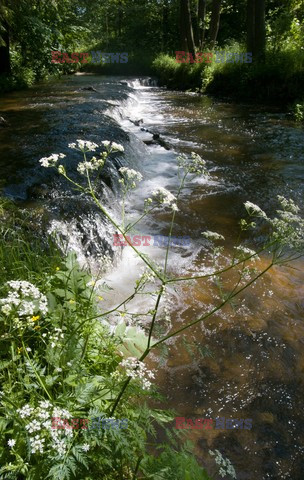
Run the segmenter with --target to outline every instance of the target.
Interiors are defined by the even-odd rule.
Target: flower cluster
[[[260,207],[253,203],[249,201],[246,201],[244,205],[249,215],[252,216],[260,217],[266,219],[267,219],[267,215],[266,214]]]
[[[236,255],[241,258],[254,257],[254,260],[256,260],[259,258],[254,250],[251,249],[242,245],[240,245],[233,248],[236,250]]]
[[[84,153],[89,152],[95,152],[98,147],[98,144],[88,141],[78,139],[78,140],[75,141],[78,143],[70,143],[68,146],[69,148],[78,150]]]
[[[184,154],[179,155],[177,158],[178,163],[179,167],[184,169],[187,172],[191,174],[198,175],[208,175],[208,173],[206,167],[206,161],[201,158],[201,156],[194,152],[191,152],[191,153],[190,157]]]
[[[57,327],[53,330],[55,330],[55,333],[54,334],[49,336],[49,337],[51,348],[60,347],[61,345],[61,339],[65,338],[64,337],[64,334],[62,329]],[[45,333],[41,335],[44,337],[48,335]]]
[[[158,187],[155,191],[152,192],[152,198],[158,202],[160,204],[162,204],[167,205],[171,207],[173,211],[178,211],[178,208],[176,202],[176,198],[171,192],[166,189],[162,187]]]
[[[5,315],[9,315],[12,313],[17,314],[20,316],[32,316],[36,313],[39,312],[44,315],[48,312],[47,299],[34,285],[26,281],[10,281],[6,283],[11,289],[9,292],[7,297],[0,300],[0,304],[2,305],[1,310]],[[37,317],[33,317],[32,319],[34,322]]]
[[[52,154],[52,155],[48,157],[44,157],[39,160],[39,161],[43,167],[47,168],[56,166],[57,163],[60,157],[61,160],[67,156],[61,153],[59,154]]]
[[[225,237],[222,235],[215,232],[210,231],[206,231],[201,234],[206,238],[212,241],[217,241],[221,240],[221,241],[225,240]]]
[[[116,142],[111,142],[107,140],[103,141],[100,143],[106,148],[109,153],[112,152],[124,152],[124,147],[120,144],[114,143]]]
[[[142,181],[143,177],[139,172],[133,169],[129,169],[128,167],[123,167],[119,169],[119,171],[123,177],[118,182],[122,184],[125,191],[136,188],[138,182]]]
[[[153,379],[156,377],[153,372],[147,369],[144,363],[140,361],[135,357],[129,357],[121,362],[120,365],[121,367],[125,368],[126,374],[130,377],[134,379],[138,379],[141,381],[143,389],[149,389],[152,385],[150,381],[146,377]]]
[[[101,154],[101,158],[92,157],[91,160],[85,160],[84,162],[80,162],[77,167],[77,171],[84,176],[87,172],[97,170],[103,167],[107,156],[108,155],[104,152],[105,153]]]
[[[220,451],[218,450],[214,450],[216,451],[209,450],[209,454],[212,456],[215,456],[215,462],[219,467],[219,473],[221,477],[225,477],[228,475],[235,479],[237,478],[235,470],[232,464],[229,459],[223,457]]]
[[[17,411],[21,419],[27,419],[28,423],[25,425],[25,429],[30,436],[29,441],[32,454],[39,453],[43,454],[46,449],[51,448],[61,456],[65,455],[68,449],[75,432],[70,429],[52,429],[52,418],[59,418],[68,419],[72,417],[69,411],[52,405],[52,403],[48,401],[39,401],[39,406],[35,408],[27,404]]]
[[[270,223],[273,229],[273,233],[272,236],[275,241],[279,241],[281,245],[287,246],[297,251],[302,251],[304,246],[304,221],[298,214],[299,208],[293,201],[282,196],[277,196],[283,210],[277,210],[277,217],[271,220]]]

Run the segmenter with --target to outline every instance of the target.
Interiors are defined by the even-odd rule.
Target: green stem
[[[263,275],[274,265],[272,261],[271,264],[261,272],[257,276],[244,286],[238,290],[234,293],[229,295],[223,302],[213,309],[206,315],[177,330],[161,339],[150,347],[153,348],[164,342],[169,339],[179,334],[187,329],[204,320],[212,315],[219,310],[223,308],[224,305],[231,301],[232,298],[234,298],[260,278]]]
[[[172,237],[172,232],[173,230],[176,213],[176,212],[174,209],[171,221],[169,234],[168,243],[166,250],[165,264],[164,267],[164,276],[166,276],[167,266],[169,253],[171,237]],[[183,177],[180,184],[176,197],[177,201],[179,197],[182,190],[184,186],[185,181],[188,174],[188,172],[186,172]]]
[[[27,351],[24,343],[22,338],[22,344],[24,352],[36,376],[39,383],[45,392],[49,399],[50,400],[52,401],[52,398],[42,380],[40,376],[32,363]]]

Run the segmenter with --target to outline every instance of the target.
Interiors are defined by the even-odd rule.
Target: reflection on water
[[[129,205],[130,213],[135,218],[142,207],[144,198],[157,186],[163,186],[173,191],[177,190],[176,153],[195,151],[203,156],[211,173],[211,178],[190,181],[183,194],[174,235],[191,235],[191,246],[174,250],[170,255],[175,273],[182,274],[188,271],[201,271],[206,262],[206,245],[200,233],[208,228],[226,236],[226,254],[231,253],[238,234],[238,221],[244,215],[243,202],[249,200],[259,205],[270,214],[277,208],[276,194],[292,197],[303,209],[304,147],[303,129],[297,127],[284,115],[266,108],[220,103],[209,98],[141,86],[139,82],[124,82],[112,77],[70,77],[58,83],[36,88],[27,93],[15,93],[1,101],[0,112],[12,125],[0,133],[0,171],[5,180],[7,192],[26,201],[30,184],[48,181],[37,170],[37,159],[54,151],[66,152],[66,145],[78,138],[99,141],[108,138],[124,144],[128,163],[144,172],[144,181]],[[253,418],[253,430],[191,430],[188,435],[195,442],[198,459],[215,475],[214,464],[207,450],[217,448],[233,462],[239,479],[302,479],[304,468],[303,451],[304,447],[303,380],[304,361],[303,282],[303,262],[299,260],[291,268],[276,267],[269,271],[262,280],[245,291],[234,308],[228,307],[197,325],[170,344],[170,352],[164,367],[160,367],[157,358],[151,360],[157,370],[158,385],[168,399],[166,406],[174,407],[180,416],[191,418]],[[215,304],[217,292],[212,283],[202,280],[195,283],[179,285],[171,305],[173,327],[178,327],[200,316]],[[140,267],[126,248],[117,269],[108,276],[108,282],[118,289],[115,301],[126,296],[131,286],[131,280],[137,277]],[[168,234],[170,215],[157,213],[141,226],[141,234]],[[104,181],[105,201],[110,207],[114,202],[112,177],[116,173],[112,170]],[[145,130],[158,132],[172,149],[166,150],[159,145],[146,146],[142,141],[151,140],[151,134]],[[96,221],[96,229],[100,231],[99,242],[106,237],[108,226]],[[66,225],[73,225],[73,237],[77,236],[77,223],[71,221],[76,209],[72,208]],[[47,204],[58,222],[63,221],[61,211]],[[161,249],[147,249],[158,260],[164,254]],[[91,84],[99,93],[81,90]],[[263,236],[263,230],[258,230],[255,240],[259,242]],[[36,201],[45,205],[49,200],[42,200],[38,192]],[[129,120],[144,120],[138,127]],[[265,267],[267,260],[265,256],[258,266]],[[228,273],[227,281],[232,283],[234,277]],[[64,201],[72,202],[69,195]],[[191,351],[189,344],[197,346]]]

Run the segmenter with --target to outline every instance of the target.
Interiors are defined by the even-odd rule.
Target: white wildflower
[[[108,147],[110,146],[111,142],[107,140],[105,140],[101,142],[102,145],[107,148]]]
[[[118,181],[123,185],[125,191],[126,193],[129,189],[133,189],[136,188],[138,182],[142,181],[143,177],[141,173],[133,169],[129,169],[128,167],[121,167],[118,171],[122,174],[123,178]]]
[[[96,151],[97,147],[98,149],[98,144],[88,141],[78,139],[77,142],[77,146],[76,148],[83,152]]]
[[[39,435],[34,436],[36,437],[32,437],[29,439],[31,448],[31,453],[33,453],[33,454],[37,452],[43,453],[44,449],[44,445],[45,439],[40,437]]]
[[[21,418],[30,417],[34,411],[34,408],[29,406],[28,404],[27,404],[22,407],[22,408],[17,410],[17,412]]]
[[[179,155],[177,158],[178,164],[180,168],[182,168],[187,172],[196,175],[208,175],[208,173],[206,169],[206,161],[202,159],[202,157],[198,154],[192,151],[190,157],[184,154]]]
[[[33,433],[33,432],[41,430],[41,423],[35,419],[34,420],[25,426],[26,430],[30,431],[29,432],[29,433]]]
[[[17,441],[13,439],[9,439],[7,443],[10,448],[13,448],[15,446],[16,442]]]
[[[115,151],[124,152],[124,147],[120,144],[118,144],[114,142],[112,142],[111,146],[111,150],[115,152]]]
[[[44,157],[39,160],[40,164],[44,167],[46,168],[50,167],[54,167],[58,161],[59,158],[64,158],[65,156],[65,155],[61,153],[59,154],[52,154],[52,155],[48,157]]]
[[[253,203],[249,201],[246,201],[244,205],[249,215],[254,216],[260,217],[266,219],[267,219],[267,215],[266,214],[260,207]]]
[[[82,450],[86,452],[88,452],[90,448],[91,447],[87,444],[83,444],[85,445],[82,445]]]
[[[45,401],[40,401],[39,404],[41,408],[47,409],[51,407],[53,405],[47,400]]]
[[[126,372],[127,376],[128,376],[134,379],[138,379],[141,381],[143,389],[149,389],[152,385],[150,381],[145,377],[156,378],[153,372],[147,369],[144,363],[140,361],[135,357],[130,357],[120,362],[120,366],[124,368]]]
[[[1,310],[3,311],[4,306],[4,311],[3,313],[11,311],[13,307],[16,307],[16,312],[21,316],[27,316],[34,315],[34,313],[40,312],[45,315],[48,310],[47,303],[47,299],[35,286],[28,282],[24,281],[10,281],[6,283],[11,289],[9,292],[7,297],[3,299],[0,299],[0,304],[4,304]]]
[[[12,310],[12,306],[10,304],[6,304],[1,307],[1,311],[6,315],[9,315],[10,314]]]
[[[222,235],[215,232],[210,231],[206,231],[202,233],[203,236],[208,239],[214,241],[220,241],[218,240],[224,241],[225,239],[226,238]]]
[[[158,203],[170,206],[174,210],[178,209],[177,208],[176,202],[176,198],[171,192],[166,189],[162,187],[158,187],[155,191],[152,192],[152,198],[158,202]]]
[[[234,247],[238,254],[242,256],[240,257],[248,257],[255,256],[255,259],[258,259],[257,253],[253,250],[249,248],[242,245],[240,245],[235,247]]]

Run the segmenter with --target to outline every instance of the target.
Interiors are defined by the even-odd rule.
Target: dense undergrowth
[[[227,97],[237,100],[242,100],[274,103],[285,106],[303,99],[304,69],[304,52],[300,50],[286,50],[280,52],[268,51],[266,54],[265,63],[216,63],[213,58],[212,64],[200,63],[202,64],[177,63],[175,58],[168,55],[161,55],[156,58],[153,64],[154,72],[159,79],[161,84],[170,88],[186,90],[191,89],[221,97]],[[218,48],[219,52],[243,52],[247,50],[239,45],[232,45],[225,48]]]
[[[110,335],[108,326],[100,321],[98,304],[103,286],[97,289],[96,280],[78,265],[75,254],[63,255],[50,238],[41,238],[35,230],[37,219],[23,211],[19,211],[11,202],[1,200],[0,273],[1,282],[0,351],[0,478],[17,480],[49,478],[56,480],[72,478],[91,480],[98,478],[108,480],[141,478],[182,480],[193,479],[208,480],[208,475],[198,465],[187,442],[182,449],[178,447],[178,431],[170,429],[163,445],[157,442],[157,431],[164,430],[173,417],[173,412],[153,410],[147,406],[147,380],[137,378],[129,388],[129,394],[117,407],[113,428],[96,428],[96,422],[110,417],[109,408],[126,378],[126,372],[121,363],[125,350],[130,354],[141,350],[143,340],[137,329],[130,329],[123,323]],[[87,424],[76,423],[75,429],[51,428],[57,416],[63,419],[89,419]],[[128,428],[119,428],[118,419],[125,419]],[[148,394],[159,398],[155,390]],[[90,427],[95,418],[95,429]],[[142,477],[136,477],[139,470]],[[143,373],[150,374],[146,368]]]

